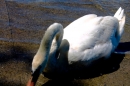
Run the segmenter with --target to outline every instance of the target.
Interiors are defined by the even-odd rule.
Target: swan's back
[[[97,17],[97,15],[91,14],[90,14],[82,17],[73,22],[64,29],[64,33],[63,39],[67,39],[70,44],[70,47],[68,57],[69,62],[86,61],[91,60],[95,60],[102,57],[106,57],[106,58],[110,56],[110,54],[114,51],[117,46],[119,42],[119,30],[122,29],[121,26],[121,24],[123,28],[124,26],[125,25],[119,23],[119,19],[115,17],[109,16],[101,17]],[[122,17],[124,16],[123,14]]]

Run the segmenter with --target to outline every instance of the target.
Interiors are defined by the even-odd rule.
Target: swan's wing
[[[90,32],[94,32],[91,30],[94,30],[90,28],[93,26],[95,26],[101,21],[102,17],[97,17],[97,15],[93,14],[88,14],[90,15],[86,15],[76,20],[71,23],[65,28],[64,29],[64,34],[63,39],[65,39],[69,40],[69,42],[73,40],[74,37],[74,40],[79,38],[80,37],[82,36],[80,35],[86,34]]]
[[[109,57],[110,53],[115,51],[113,50],[117,47],[119,40],[120,36],[121,38],[121,33],[123,32],[121,28],[125,27],[124,26],[125,21],[124,10],[123,11],[120,7],[119,10],[115,13],[114,17],[110,16],[102,17],[98,17],[95,15],[87,15],[88,18],[85,18],[85,16],[78,19],[73,22],[64,29],[64,33],[63,39],[67,39],[68,40],[70,44],[69,55],[69,61],[76,61],[90,59],[97,57],[103,57],[101,56],[108,57]],[[92,17],[89,17],[90,16]]]
[[[106,41],[108,39],[109,39],[112,32],[110,31],[116,26],[117,29],[118,23],[117,19],[113,17],[108,16],[106,17],[96,17],[92,19],[88,22],[86,23],[82,23],[82,25],[80,25],[74,28],[71,28],[71,26],[67,26],[64,30],[64,34],[63,39],[67,39],[68,40],[70,44],[75,45],[73,44],[78,44],[75,46],[81,45],[78,43],[82,43],[80,42],[85,41],[87,43],[89,43],[89,40],[88,42],[87,39],[90,39],[90,41],[95,41],[91,38],[93,37],[94,38],[98,38],[98,39]],[[90,42],[92,44],[93,43],[95,42]],[[87,44],[86,45],[87,47]]]
[[[89,14],[87,15],[86,15],[77,19],[68,25],[64,30],[66,31],[67,30],[72,31],[76,29],[76,27],[82,26],[82,24],[86,23],[93,19],[94,18],[98,16],[94,14]]]
[[[115,34],[118,28],[119,24],[118,25],[118,20],[116,18],[109,16],[105,16],[107,17],[98,17],[94,18],[87,23],[85,23],[80,27],[78,27],[75,29],[79,31],[67,32],[70,34],[65,33],[65,38],[68,39],[68,40],[70,44],[70,48],[69,52],[70,56],[69,58],[70,62],[72,60],[86,60],[91,59],[97,57],[106,56],[106,57],[110,54],[112,50],[114,50],[113,44],[116,48],[117,44],[116,41]],[[78,30],[79,29],[81,30]]]

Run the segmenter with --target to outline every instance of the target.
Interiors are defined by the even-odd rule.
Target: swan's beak
[[[31,74],[31,77],[28,82],[26,86],[35,86],[36,83],[40,74],[39,71],[40,70],[39,67],[36,71]]]
[[[35,86],[35,82],[31,79],[34,77],[31,77],[28,82],[26,86]]]
[[[34,75],[34,73],[29,80],[26,86],[35,86],[36,83],[38,79],[39,75],[40,74],[36,75],[38,74]]]

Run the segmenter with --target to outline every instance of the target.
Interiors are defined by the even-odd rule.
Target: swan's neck
[[[45,67],[48,60],[49,55],[51,46],[53,46],[52,43],[52,42],[55,36],[56,43],[54,48],[56,48],[53,50],[56,50],[59,46],[61,42],[63,35],[63,28],[61,24],[55,23],[53,24],[49,27],[44,35],[43,40],[42,38],[41,43],[37,53],[36,54],[33,60],[32,65],[33,70],[35,71],[39,66],[41,66],[40,69],[41,67],[40,74],[42,72]],[[33,68],[34,65],[36,67]]]

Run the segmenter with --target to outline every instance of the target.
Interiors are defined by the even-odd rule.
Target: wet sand
[[[109,2],[103,3],[95,5],[95,1],[93,3],[89,0],[87,5],[82,5],[80,11],[73,8],[80,4],[54,3],[30,3],[32,4],[20,3],[16,2],[7,0],[8,1],[1,0],[0,3],[0,57],[0,86],[25,86],[30,76],[31,64],[33,57],[35,54],[39,46],[40,41],[47,27],[54,22],[58,22],[62,23],[64,27],[74,20],[81,16],[85,15],[83,14],[94,13],[100,15],[104,15],[108,14],[112,15],[116,10],[118,7],[109,8],[109,6],[105,8],[104,5]],[[37,86],[130,86],[130,57],[129,53],[127,54],[114,55],[112,59],[106,63],[102,63],[97,66],[101,66],[100,67],[95,69],[88,73],[81,74],[81,76],[77,78],[73,77],[73,79],[69,77],[64,79],[50,79],[41,75],[40,76],[37,83]],[[124,52],[129,52],[130,50],[130,32],[129,28],[130,28],[129,22],[130,20],[129,18],[130,14],[129,10],[130,10],[127,5],[130,3],[126,3],[122,5],[125,9],[126,7],[127,18],[125,27],[125,31],[122,38],[118,48],[118,50],[122,50]],[[70,7],[74,7],[70,9],[69,10],[56,8],[51,7],[51,5],[61,6],[61,5]],[[105,11],[106,8],[108,8],[109,9]],[[42,6],[44,7],[39,7]],[[83,11],[86,10],[88,11]],[[75,12],[70,12],[73,11]]]

